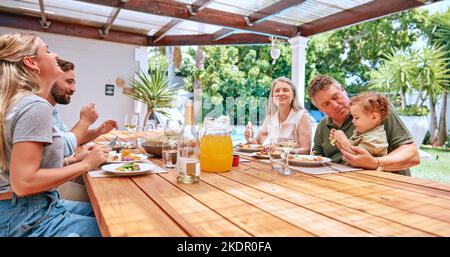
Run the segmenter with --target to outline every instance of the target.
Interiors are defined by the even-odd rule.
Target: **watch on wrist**
[[[379,157],[376,157],[377,161],[377,166],[376,170],[379,171],[384,171],[384,167],[383,163]]]

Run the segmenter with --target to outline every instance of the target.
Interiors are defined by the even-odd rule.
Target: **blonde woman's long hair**
[[[5,115],[23,96],[36,93],[40,89],[38,77],[29,69],[24,65],[23,60],[25,56],[37,56],[38,51],[38,47],[35,43],[36,35],[25,33],[13,33],[0,36],[0,136],[0,173],[6,169],[6,159],[5,152],[6,148],[5,141]]]
[[[274,102],[273,97],[273,91],[277,83],[283,82],[288,84],[290,85],[293,92],[293,99],[291,103],[291,108],[295,110],[296,112],[304,108],[300,105],[298,95],[295,84],[294,85],[293,81],[288,78],[284,77],[279,77],[272,82],[271,89],[269,96],[268,111],[268,115],[272,115],[278,111],[278,108]]]

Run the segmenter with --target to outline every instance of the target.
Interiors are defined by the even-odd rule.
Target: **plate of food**
[[[109,163],[116,163],[131,162],[142,161],[147,159],[147,156],[143,154],[137,154],[133,153],[127,149],[124,149],[118,153],[114,151],[110,151],[109,154],[107,161]]]
[[[267,152],[261,151],[260,152],[256,152],[254,153],[254,157],[258,158],[259,159],[268,159],[270,158]]]
[[[142,175],[143,174],[151,173],[152,169],[154,166],[153,164],[145,163],[130,162],[128,163],[114,164],[110,164],[102,166],[101,168],[106,171],[117,175],[126,176]]]
[[[290,165],[303,166],[320,166],[324,164],[332,162],[331,161],[331,159],[326,157],[311,155],[306,155],[294,154],[289,156],[289,163]]]
[[[245,143],[247,144],[240,144],[238,147],[238,151],[245,152],[260,152],[263,148],[264,147],[260,144],[249,144]]]

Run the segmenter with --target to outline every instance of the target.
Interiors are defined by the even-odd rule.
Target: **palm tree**
[[[413,57],[416,68],[416,79],[414,80],[415,88],[421,96],[424,92],[426,97],[418,97],[422,99],[422,103],[428,97],[430,104],[431,121],[430,130],[430,142],[434,143],[436,139],[437,124],[436,109],[437,100],[443,92],[449,81],[450,70],[446,68],[447,62],[448,60],[445,58],[446,52],[443,47],[429,46],[423,48],[422,53],[416,53]],[[415,103],[419,106],[419,100]]]
[[[429,22],[430,25],[425,28],[425,31],[429,38],[431,43],[442,46],[446,53],[446,58],[447,68],[450,68],[450,10],[447,10],[447,12],[443,14],[436,14],[430,17]],[[446,117],[447,105],[447,97],[448,91],[450,87],[448,80],[445,86],[444,84],[442,95],[442,98],[441,115],[440,115],[438,132],[434,142],[432,140],[433,146],[442,146],[447,139]],[[450,73],[447,69],[447,75],[450,75]]]
[[[411,90],[413,86],[411,83],[415,68],[413,63],[411,61],[411,56],[406,51],[399,49],[392,49],[390,53],[384,54],[384,59],[381,63],[379,68],[371,72],[371,80],[369,83],[369,88],[384,92],[394,92],[394,94],[389,94],[391,99],[395,99],[400,96],[402,110],[406,108],[406,94]]]
[[[137,78],[131,80],[130,85],[132,89],[128,96],[147,105],[147,112],[144,119],[144,129],[147,125],[148,120],[153,112],[156,111],[169,118],[169,114],[163,109],[172,107],[172,103],[178,90],[175,85],[169,86],[170,79],[166,75],[166,70],[158,66],[154,67],[150,67],[148,75],[144,71],[136,72]]]

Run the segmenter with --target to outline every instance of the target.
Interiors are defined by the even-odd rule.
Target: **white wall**
[[[69,105],[57,105],[56,107],[60,113],[62,118],[70,129],[79,119],[79,112],[81,107],[91,102],[95,103],[99,114],[99,118],[93,126],[97,126],[107,119],[115,119],[119,124],[119,129],[123,129],[124,118],[127,113],[133,113],[133,100],[123,94],[123,90],[114,83],[118,77],[123,78],[126,82],[134,76],[134,72],[139,70],[139,64],[135,59],[135,49],[137,46],[125,44],[102,41],[48,33],[34,32],[48,45],[50,50],[57,53],[60,58],[68,60],[75,64],[75,72],[77,83],[77,90],[73,97]],[[113,84],[115,85],[114,96],[105,96],[105,84]],[[0,34],[8,33],[18,31],[24,31],[14,28],[0,27]]]

